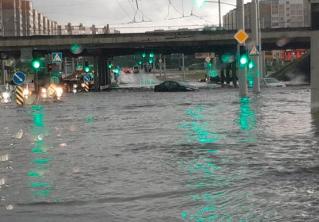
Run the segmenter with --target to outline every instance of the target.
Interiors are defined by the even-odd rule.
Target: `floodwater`
[[[202,90],[197,92],[175,93],[134,92],[126,90],[98,93],[68,94],[62,103],[45,104],[41,106],[18,108],[14,105],[0,104],[0,145],[0,222],[54,222],[58,221],[91,222],[99,221],[108,222],[161,222],[190,221],[199,222],[214,221],[229,222],[264,221],[311,222],[319,221],[319,144],[319,120],[310,114],[310,88],[295,88],[281,89],[264,89],[262,94],[240,101],[237,90],[229,89]]]

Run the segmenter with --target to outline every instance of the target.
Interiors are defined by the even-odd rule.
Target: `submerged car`
[[[165,81],[160,84],[155,86],[154,89],[155,92],[179,92],[194,91],[195,89],[195,88],[188,86],[183,85],[180,83],[173,81]]]
[[[286,84],[274,78],[264,78],[263,80],[263,84],[267,87],[286,87]]]

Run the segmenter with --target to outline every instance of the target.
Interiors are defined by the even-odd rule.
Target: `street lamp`
[[[203,4],[207,2],[207,3],[211,3],[218,4],[219,12],[219,29],[221,29],[221,4],[230,6],[237,7],[237,5],[235,4],[230,3],[226,2],[222,2],[221,0],[196,0],[197,7],[201,7]]]

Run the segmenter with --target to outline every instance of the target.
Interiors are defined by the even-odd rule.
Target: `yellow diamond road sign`
[[[245,43],[245,42],[249,37],[248,35],[244,30],[240,29],[234,36],[234,37],[237,41],[237,42],[241,44]]]

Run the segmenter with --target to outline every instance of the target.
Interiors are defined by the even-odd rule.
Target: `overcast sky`
[[[145,29],[150,26],[155,26],[155,29],[167,29],[172,26],[183,26],[194,27],[195,25],[218,24],[218,8],[216,3],[204,3],[203,7],[197,8],[194,2],[197,0],[137,0],[139,5],[140,10],[136,10],[136,5],[135,0],[32,0],[34,8],[46,15],[49,19],[57,21],[63,25],[68,23],[77,24],[82,23],[88,26],[94,24],[97,26],[102,26],[109,24],[113,27],[125,27],[126,31],[130,30]],[[222,14],[226,13],[234,7],[222,4]],[[136,22],[144,21],[152,21],[140,23],[131,24],[134,18],[136,12]],[[222,0],[222,2],[236,4],[236,0]],[[244,1],[249,3],[249,0]]]

